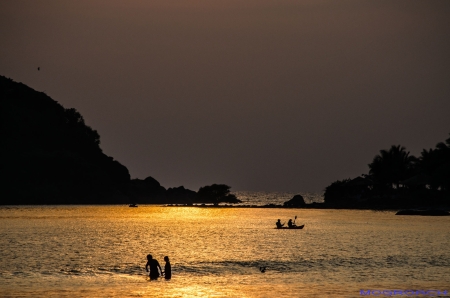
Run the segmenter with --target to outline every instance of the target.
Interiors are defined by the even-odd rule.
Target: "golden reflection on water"
[[[450,284],[450,255],[449,248],[450,217],[420,217],[396,216],[391,212],[332,210],[266,209],[174,207],[140,206],[136,208],[121,206],[47,206],[43,207],[0,207],[0,296],[44,297],[271,297],[275,294],[284,297],[356,297],[362,288],[418,288],[422,289],[443,288]],[[172,280],[149,281],[144,268],[145,256],[150,253],[164,266],[163,257],[167,254],[171,259],[173,274]],[[298,224],[305,224],[304,230],[275,230],[275,222],[279,217],[283,222],[296,215]],[[259,266],[267,266],[266,274],[259,271]]]

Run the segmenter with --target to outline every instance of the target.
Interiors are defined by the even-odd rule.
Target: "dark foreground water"
[[[290,209],[166,207],[142,206],[131,208],[124,206],[24,206],[24,207],[0,207],[0,297],[226,297],[360,297],[360,289],[439,290],[450,290],[450,217],[395,216],[393,212],[352,211],[346,210],[308,210]],[[149,281],[144,268],[145,256],[150,253],[163,264],[165,254],[172,258],[173,280]],[[276,219],[288,220],[296,215],[298,223],[306,224],[303,230],[273,230]],[[259,266],[267,266],[266,273],[260,273]]]

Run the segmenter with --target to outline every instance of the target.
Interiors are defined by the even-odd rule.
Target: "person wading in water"
[[[171,265],[169,259],[169,257],[167,256],[164,257],[165,265],[164,276],[166,280],[172,279],[171,278]]]
[[[151,280],[156,280],[160,276],[160,272],[162,272],[161,266],[157,260],[152,258],[152,255],[148,254],[150,255],[147,255],[147,260],[148,260],[145,267],[147,272],[149,272],[150,281]],[[159,267],[159,272],[158,270]]]

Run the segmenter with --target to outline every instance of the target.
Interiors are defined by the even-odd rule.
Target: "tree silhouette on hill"
[[[348,207],[362,206],[377,207],[380,203],[385,207],[423,206],[433,204],[450,204],[450,137],[443,142],[439,142],[434,149],[423,149],[419,158],[413,156],[403,147],[399,145],[393,145],[387,150],[381,150],[373,159],[372,163],[368,164],[370,174],[352,179],[337,180],[325,188],[324,201],[335,206]]]
[[[414,166],[417,159],[413,156],[410,156],[410,152],[406,152],[405,148],[399,145],[394,145],[388,150],[380,150],[380,154],[375,156],[372,162],[368,165],[370,170],[369,173],[374,180],[381,186],[390,188],[394,185],[398,188],[401,181],[411,176],[414,171]]]
[[[82,116],[76,109],[72,108],[67,109],[45,94],[34,90],[23,84],[15,82],[0,75],[0,165],[1,169],[0,178],[2,185],[0,189],[0,204],[34,204],[93,203],[114,202],[115,194],[119,194],[120,188],[130,180],[128,169],[117,161],[103,153],[100,147],[100,137],[97,131],[86,125]]]
[[[437,144],[435,149],[423,150],[420,157],[418,162],[417,167],[418,172],[423,174],[423,177],[425,177],[424,182],[429,185],[431,189],[436,190],[440,189],[446,191],[450,191],[450,137],[445,142],[441,142]]]
[[[200,198],[203,201],[207,202],[211,202],[217,205],[221,202],[239,203],[239,201],[234,194],[230,194],[230,186],[223,184],[214,184],[207,186],[201,187],[197,193]]]

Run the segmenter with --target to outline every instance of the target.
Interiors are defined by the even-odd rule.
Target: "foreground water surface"
[[[212,297],[360,297],[360,289],[450,289],[450,217],[395,216],[393,212],[244,208],[211,208],[144,206],[133,208],[123,206],[0,206],[0,297]],[[150,253],[164,266],[163,256],[169,256],[172,264],[173,278],[169,281],[161,280],[149,281],[144,268],[146,261],[145,256]],[[280,218],[284,221],[296,215],[298,223],[305,224],[304,230],[275,230],[275,221]],[[261,265],[268,267],[265,273],[260,272]]]

